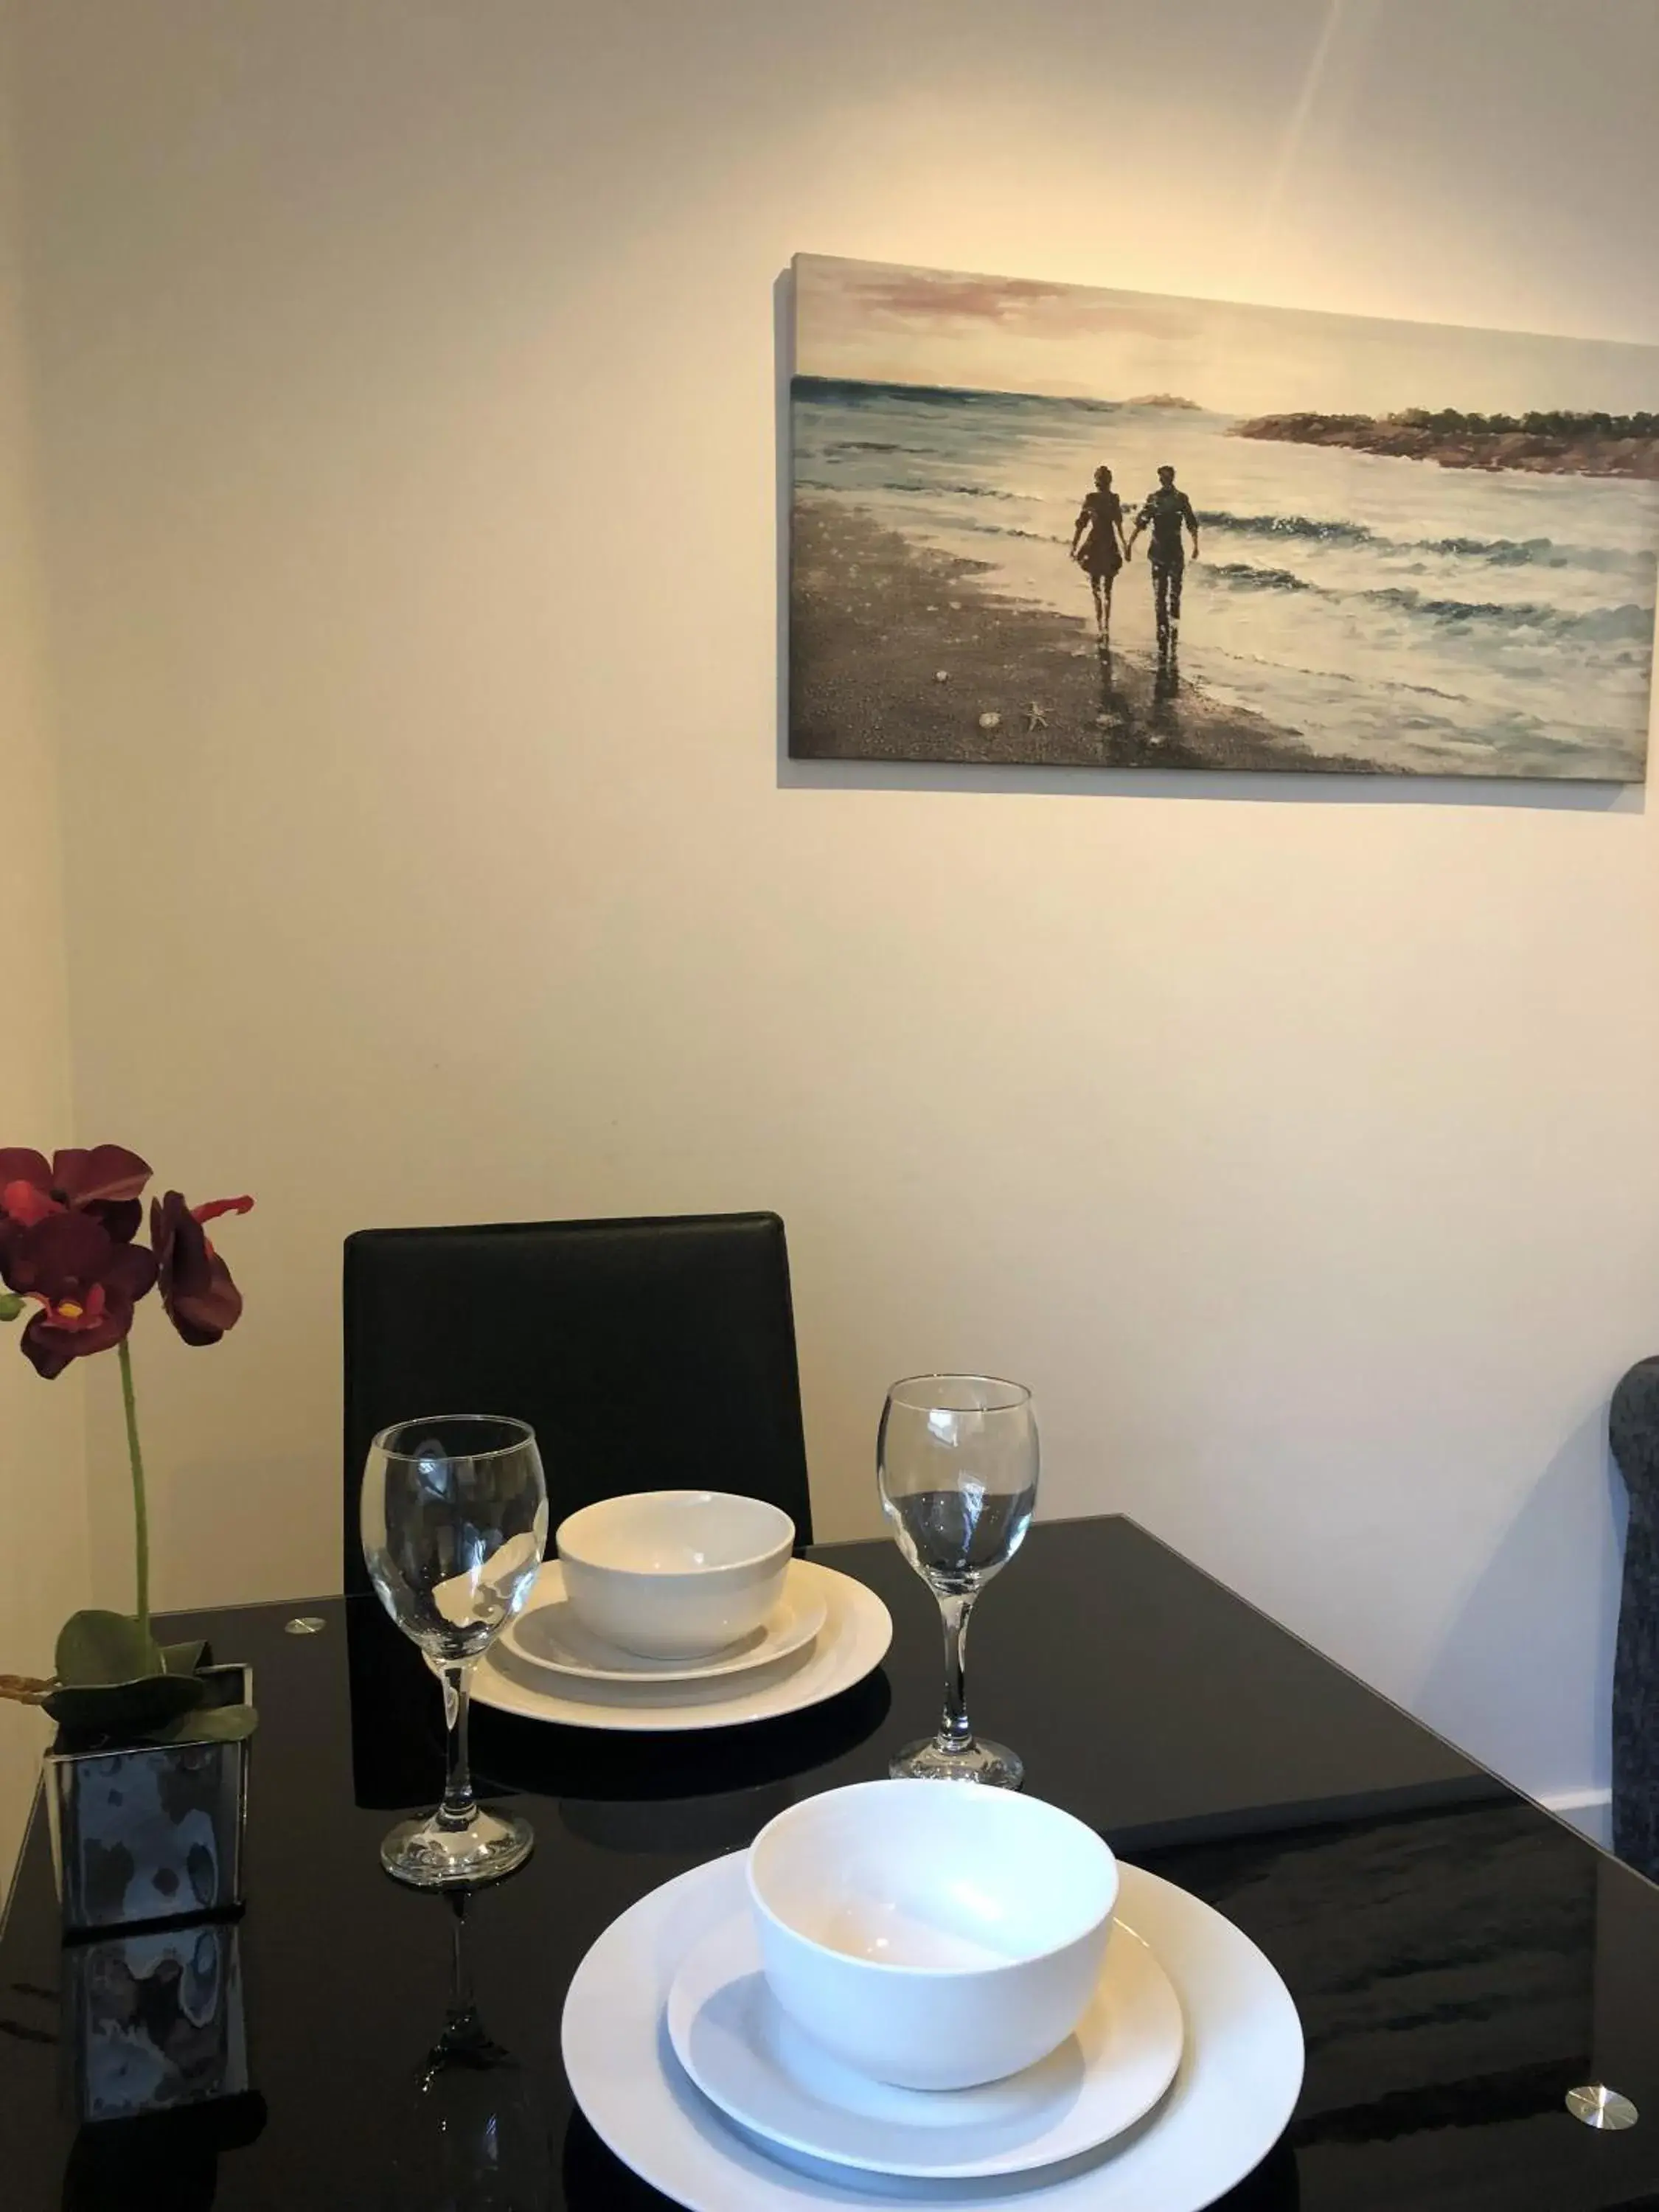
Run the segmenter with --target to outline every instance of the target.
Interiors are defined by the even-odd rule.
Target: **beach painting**
[[[795,260],[788,744],[795,758],[1638,781],[1644,778],[1659,545],[1659,348],[1259,307],[805,256]]]

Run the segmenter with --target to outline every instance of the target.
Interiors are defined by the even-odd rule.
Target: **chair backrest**
[[[811,1541],[811,1510],[784,1224],[775,1214],[758,1213],[358,1231],[346,1240],[344,1256],[344,1583],[348,1592],[368,1589],[357,1517],[365,1452],[380,1428],[428,1413],[481,1412],[511,1415],[532,1424],[548,1478],[551,1527],[583,1504],[634,1490],[706,1486],[763,1497],[792,1514],[801,1545]]]

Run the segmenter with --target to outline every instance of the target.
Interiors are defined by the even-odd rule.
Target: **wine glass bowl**
[[[542,1561],[549,1524],[545,1480],[533,1431],[524,1422],[494,1415],[445,1415],[397,1422],[376,1435],[367,1455],[360,1507],[363,1550],[370,1579],[389,1616],[425,1655],[441,1679],[448,1740],[448,1771],[443,1803],[431,1818],[400,1823],[381,1844],[382,1864],[395,1877],[419,1887],[441,1887],[496,1878],[523,1862],[534,1841],[527,1821],[480,1808],[472,1795],[466,1753],[468,1688],[471,1669],[501,1628],[528,1601]]]
[[[1005,1747],[975,1738],[965,1710],[965,1640],[969,1613],[982,1589],[1019,1549],[1034,1513],[1040,1465],[1039,1439],[1030,1391],[1024,1384],[982,1376],[927,1375],[899,1381],[888,1391],[878,1437],[878,1475],[882,1504],[903,1556],[939,1601],[945,1644],[946,1695],[941,1728],[934,1737],[907,1747],[890,1765],[894,1777],[962,1779],[1018,1789],[1023,1779],[1022,1760]]]

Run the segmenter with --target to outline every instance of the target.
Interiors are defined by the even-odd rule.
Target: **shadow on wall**
[[[1626,1506],[1623,1485],[1608,1450],[1605,1408],[1597,1407],[1561,1446],[1469,1590],[1412,1703],[1427,1722],[1459,1743],[1482,1741],[1490,1763],[1524,1788],[1537,1792],[1567,1792],[1608,1786],[1612,1682]],[[1582,1680],[1584,1637],[1594,1640],[1595,1771],[1588,1774],[1534,1771],[1536,1746],[1582,1740],[1583,1719],[1572,1686]],[[1518,1711],[1516,1653],[1525,1649],[1529,1706]]]

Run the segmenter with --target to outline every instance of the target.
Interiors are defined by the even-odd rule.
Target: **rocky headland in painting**
[[[1245,438],[1347,448],[1383,456],[1430,460],[1450,468],[1659,480],[1659,414],[1613,416],[1550,412],[1516,417],[1413,409],[1388,416],[1298,412],[1264,416],[1233,425],[1231,434]]]

